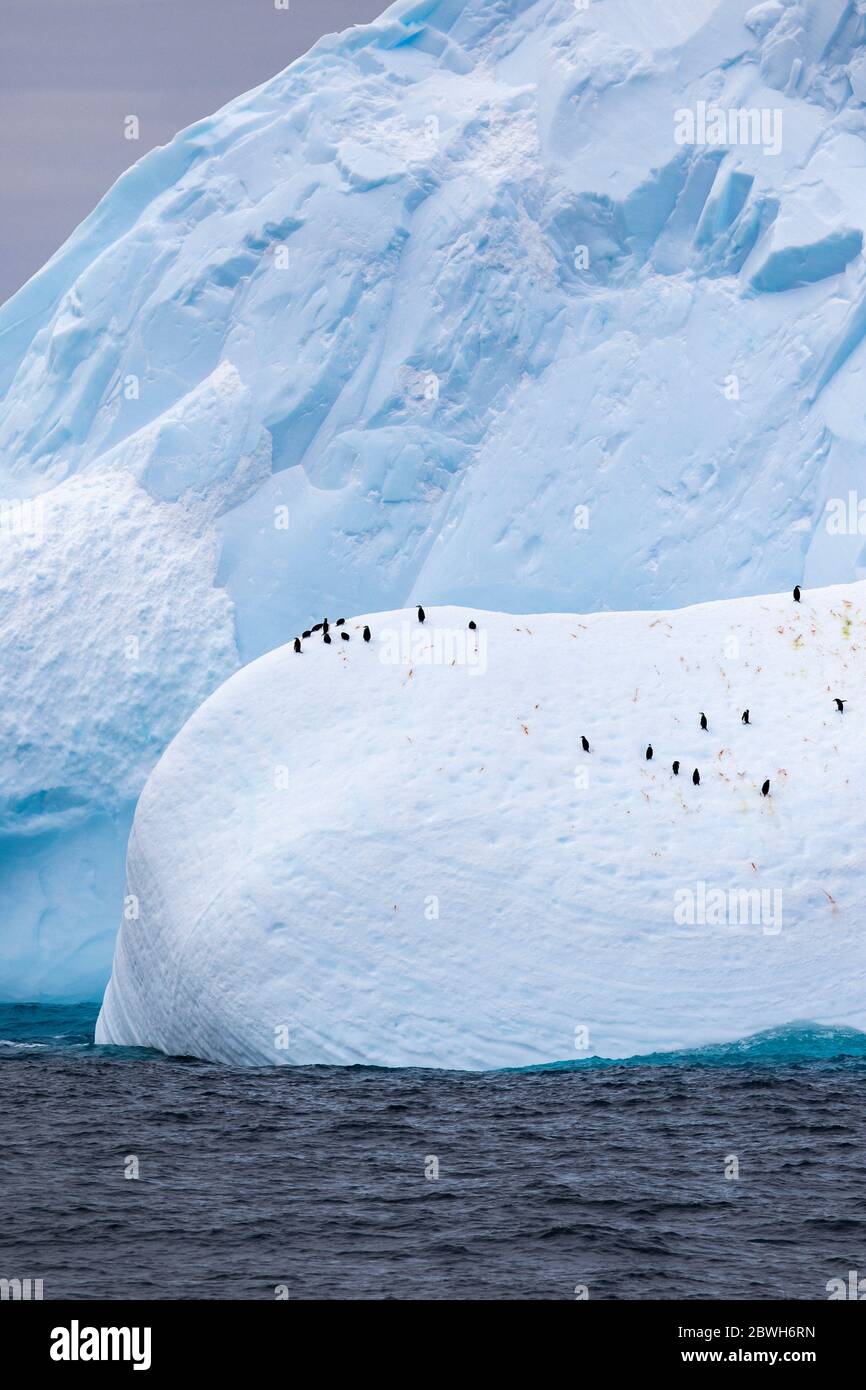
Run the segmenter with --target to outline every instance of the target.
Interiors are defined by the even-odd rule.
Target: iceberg
[[[863,67],[866,14],[844,0],[772,0],[749,9],[737,0],[686,0],[648,10],[644,0],[399,0],[376,21],[324,39],[286,70],[150,153],[124,175],[44,269],[0,310],[0,661],[5,750],[0,859],[0,998],[97,998],[107,978],[125,844],[136,798],[159,756],[199,703],[237,668],[278,647],[324,612],[393,611],[416,600],[506,612],[660,610],[791,587],[847,583],[866,575],[866,532],[828,533],[827,509],[858,489],[866,434],[861,373],[866,325],[866,84]],[[706,111],[728,112],[726,144],[710,143]],[[36,507],[45,522],[34,541],[13,519]]]
[[[142,793],[130,838],[124,915],[96,1041],[149,1047],[229,1064],[356,1064],[473,1069],[528,1066],[593,1055],[617,1058],[722,1044],[804,1020],[822,1028],[866,1030],[866,889],[861,868],[866,821],[866,733],[855,707],[866,669],[866,583],[792,596],[769,595],[657,612],[516,615],[428,605],[423,626],[412,609],[361,616],[301,643],[274,650],[234,675],[198,709],[163,755]]]

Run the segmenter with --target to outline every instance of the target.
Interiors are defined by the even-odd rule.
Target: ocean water
[[[617,1063],[562,1063],[551,1068],[481,1074],[365,1068],[235,1069],[138,1050],[98,1048],[91,1041],[96,1008],[0,1007],[0,1178],[3,1194],[0,1277],[43,1278],[45,1298],[442,1299],[573,1299],[585,1289],[590,1299],[827,1299],[827,1280],[866,1270],[866,1034],[796,1025],[726,1047]]]

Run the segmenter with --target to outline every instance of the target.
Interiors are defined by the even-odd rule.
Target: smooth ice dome
[[[228,1063],[359,1063],[470,1068],[517,1066],[589,1055],[621,1056],[723,1042],[798,1020],[866,1029],[863,845],[866,834],[866,729],[859,706],[866,673],[866,583],[807,593],[799,606],[786,594],[651,614],[516,616],[428,606],[423,628],[412,609],[350,620],[349,643],[309,638],[301,655],[284,646],[237,673],[199,709],[161,759],[141,797],[129,846],[126,914],[96,1035],[100,1042],[145,1045]],[[851,698],[842,716],[833,697]]]
[[[137,793],[168,740],[218,682],[327,611],[366,612],[423,600],[521,612],[663,607],[863,576],[866,550],[855,499],[852,524],[828,533],[827,505],[861,487],[866,198],[866,14],[846,0],[806,0],[750,6],[742,0],[591,0],[401,0],[378,21],[325,39],[287,70],[149,154],[122,177],[51,262],[0,311],[0,587],[23,611],[0,629],[0,688],[6,764],[0,892],[0,993],[15,998],[95,995],[106,980],[125,842]],[[706,108],[768,112],[770,141],[681,144],[683,113]],[[18,506],[44,505],[41,542],[4,544]],[[55,710],[70,746],[43,736]]]

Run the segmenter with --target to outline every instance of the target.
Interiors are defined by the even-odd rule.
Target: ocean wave
[[[854,1059],[866,1059],[866,1033],[854,1028],[825,1026],[798,1020],[787,1025],[765,1030],[735,1041],[705,1045],[697,1048],[679,1051],[638,1054],[620,1059],[613,1059],[594,1056],[582,1059],[569,1059],[516,1070],[522,1071],[569,1070],[604,1067],[641,1066],[728,1066],[790,1064],[800,1062],[838,1062]]]

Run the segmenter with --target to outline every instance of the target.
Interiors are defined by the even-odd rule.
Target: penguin
[[[417,610],[417,614],[419,622],[423,624],[425,621],[426,615],[423,607],[419,605]]]
[[[700,777],[699,770],[695,769],[692,776],[693,785],[697,786],[700,785]]]
[[[297,653],[301,652],[301,639],[296,637],[294,641],[294,652]]]
[[[672,769],[673,775],[678,776],[679,774],[680,763],[679,760],[675,760],[672,765]]]
[[[470,620],[467,627],[471,630],[476,630],[476,623],[474,620]]]
[[[584,752],[590,752],[590,746],[588,741],[586,737],[582,735],[581,740],[582,747]]]
[[[648,744],[645,755],[647,761],[652,760],[653,756],[653,749],[651,744]]]
[[[767,778],[762,785],[761,792],[764,797],[768,796],[769,792],[770,782]]]
[[[312,634],[312,630],[305,630],[302,634],[302,639],[306,639],[310,638]]]
[[[363,640],[367,643],[369,643],[371,639],[371,634],[369,626],[365,626],[363,630]]]
[[[318,631],[322,629],[322,623],[314,624],[310,631],[311,633]]]
[[[843,710],[844,705],[847,701],[834,696],[835,703],[837,707],[838,712],[843,713],[844,709]]]
[[[747,726],[750,722],[750,712],[748,708],[743,711],[741,718],[741,722]]]
[[[328,632],[325,632],[323,636],[323,640],[325,644],[331,644],[332,640]]]
[[[329,622],[327,618],[325,618],[322,625],[322,629],[325,634],[327,634],[329,630]]]
[[[799,603],[801,600],[801,593],[800,586],[796,585],[793,590],[793,597],[794,601]]]
[[[349,641],[351,636],[346,632],[342,632],[340,635],[342,640]]]
[[[345,618],[341,617],[336,620],[336,626],[341,626],[345,624]]]
[[[708,727],[706,715],[701,711],[700,720],[700,726],[702,730],[707,731]]]

